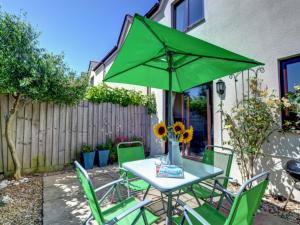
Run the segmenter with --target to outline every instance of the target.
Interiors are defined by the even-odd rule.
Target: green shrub
[[[155,97],[153,94],[149,95],[143,95],[141,92],[132,90],[128,90],[124,88],[113,88],[103,83],[97,86],[90,87],[87,91],[85,98],[89,101],[95,103],[102,103],[106,102],[109,103],[118,104],[124,107],[126,107],[129,105],[140,105],[144,106],[148,109],[148,113],[151,114],[155,114],[156,112],[156,102]]]
[[[93,152],[94,151],[91,145],[86,144],[81,147],[81,152],[86,153]]]
[[[106,143],[104,144],[98,144],[96,147],[96,149],[97,151],[110,150],[110,146]]]

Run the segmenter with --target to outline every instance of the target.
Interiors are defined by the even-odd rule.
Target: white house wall
[[[205,22],[204,22],[187,33],[230,50],[265,63],[265,71],[261,76],[265,85],[279,93],[279,81],[278,60],[293,55],[300,54],[300,0],[242,0],[205,0]],[[290,133],[285,135],[277,134],[271,138],[269,143],[265,145],[264,151],[269,154],[286,156],[292,158],[300,158],[299,142],[300,144],[299,134]],[[281,168],[288,158],[275,158],[265,157],[261,163],[266,170],[272,170],[271,184],[271,188],[274,193],[286,195],[290,187],[285,174]],[[218,145],[221,141],[220,119],[220,115],[217,111],[220,100],[215,91],[215,80],[214,85],[213,103],[214,134],[214,143]],[[229,112],[234,104],[235,100],[234,80],[227,77],[223,79],[226,83],[227,88],[224,103],[224,111]],[[162,10],[152,19],[171,27],[171,3],[174,1],[162,1],[165,4]],[[164,112],[163,101],[161,98],[164,96],[160,90],[155,91],[158,101],[159,114],[158,118],[163,119]],[[233,165],[231,177],[240,177],[236,163]],[[238,95],[241,96],[241,83],[239,78],[238,87]],[[296,191],[294,192],[296,200],[300,201],[300,193]]]

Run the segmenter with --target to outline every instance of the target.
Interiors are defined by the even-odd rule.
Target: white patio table
[[[144,180],[150,184],[150,185],[166,195],[168,196],[167,205],[167,209],[166,224],[171,225],[172,215],[172,202],[173,192],[177,191],[184,187],[191,187],[192,185],[213,177],[217,176],[223,173],[222,169],[206,164],[196,161],[187,159],[183,159],[184,178],[179,179],[177,178],[162,178],[156,176],[156,167],[155,163],[156,159],[151,158],[149,159],[141,160],[129,162],[123,164],[123,168],[127,170],[139,178]]]

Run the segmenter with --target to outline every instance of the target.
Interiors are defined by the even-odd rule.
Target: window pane
[[[203,0],[189,0],[189,25],[190,25],[204,18]]]
[[[294,92],[294,86],[299,85],[300,85],[300,62],[294,62],[296,63],[288,64],[287,67],[288,87],[288,91],[290,92]]]
[[[186,97],[185,99],[185,103],[187,111],[185,116],[185,120],[186,124],[192,125],[194,129],[193,139],[190,144],[190,155],[198,156],[203,154],[204,149],[208,142],[208,113],[207,109],[208,103],[208,99],[210,92],[210,88],[211,84],[205,84],[192,88],[185,92]]]
[[[283,128],[300,130],[300,125],[299,108],[295,106],[297,95],[298,97],[299,90],[295,90],[294,86],[300,86],[300,58],[294,58],[292,59],[286,60],[281,62],[281,69],[282,67],[281,74],[281,84],[282,96],[287,96],[289,100],[292,104],[292,106],[283,110],[282,119],[283,117]]]
[[[186,12],[187,14],[186,7],[187,1],[182,1],[181,3],[175,6],[175,17],[176,22],[175,27],[177,30],[182,31],[186,30],[187,26],[187,17]]]

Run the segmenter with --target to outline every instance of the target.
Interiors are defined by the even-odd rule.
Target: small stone
[[[7,195],[6,195],[2,197],[0,197],[0,204],[5,204],[3,205],[9,204],[13,202],[13,199]]]
[[[29,182],[29,178],[23,177],[25,178],[20,179],[19,182],[22,183],[28,183]]]
[[[9,185],[9,181],[8,180],[4,180],[0,182],[0,190],[7,187]]]
[[[12,183],[14,184],[13,185],[17,186],[17,185],[21,184],[20,183],[16,181]]]

